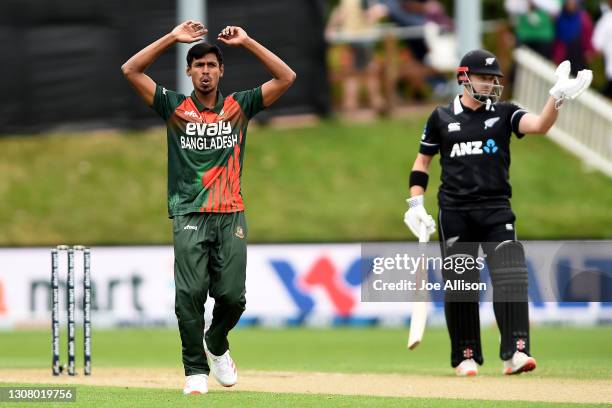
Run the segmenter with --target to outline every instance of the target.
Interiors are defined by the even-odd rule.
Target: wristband
[[[428,182],[429,177],[427,173],[420,171],[413,170],[410,174],[409,181],[409,187],[416,186],[420,186],[425,190],[426,190]]]

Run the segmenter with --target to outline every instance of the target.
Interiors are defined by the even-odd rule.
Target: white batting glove
[[[556,69],[555,74],[557,81],[554,86],[550,89],[549,93],[555,100],[555,107],[558,111],[565,100],[571,100],[576,98],[586,90],[590,85],[593,78],[592,70],[582,70],[578,72],[576,78],[570,80],[569,76],[571,69],[571,63],[567,60],[561,63]]]
[[[409,208],[405,213],[404,218],[404,222],[415,236],[418,238],[421,230],[421,225],[425,226],[429,235],[433,234],[436,229],[435,222],[431,215],[429,215],[423,205],[424,203],[424,199],[423,195],[417,195],[406,200],[408,204]]]

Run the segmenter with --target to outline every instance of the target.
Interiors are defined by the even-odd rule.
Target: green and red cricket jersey
[[[206,109],[193,93],[188,97],[157,85],[152,108],[166,121],[168,148],[168,211],[170,217],[197,212],[229,213],[245,210],[241,190],[241,180],[248,122],[253,116],[264,108],[261,87],[234,93],[225,98],[217,90],[217,101],[213,109]]]

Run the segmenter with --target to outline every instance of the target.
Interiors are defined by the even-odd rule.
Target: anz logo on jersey
[[[483,153],[489,155],[493,155],[498,151],[498,147],[493,139],[488,139],[483,147],[483,141],[475,141],[461,142],[455,143],[452,147],[450,157],[452,158],[457,157],[477,155],[482,155]]]

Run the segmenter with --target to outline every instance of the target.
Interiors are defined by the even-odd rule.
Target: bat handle
[[[423,223],[421,223],[419,231],[419,242],[424,243],[428,242],[429,240],[429,234],[427,230],[427,226]]]

